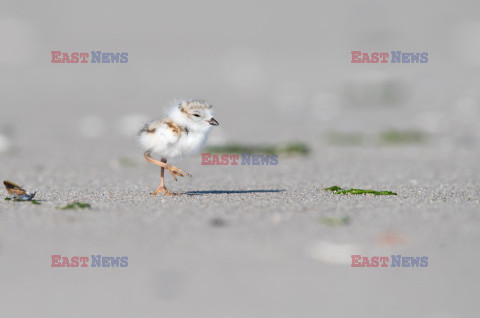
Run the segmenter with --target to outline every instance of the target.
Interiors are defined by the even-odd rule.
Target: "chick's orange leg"
[[[144,154],[144,158],[149,162],[160,166],[168,170],[171,174],[173,176],[174,174],[180,176],[187,176],[191,177],[191,174],[188,173],[175,166],[166,163],[166,159],[165,162],[164,162],[156,160],[155,159],[151,157],[151,153],[147,150]]]

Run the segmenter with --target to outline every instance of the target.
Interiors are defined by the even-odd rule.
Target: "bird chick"
[[[174,195],[179,194],[168,191],[165,186],[164,179],[164,170],[167,169],[175,181],[177,181],[176,176],[191,176],[190,174],[173,165],[166,163],[167,159],[184,158],[199,151],[205,143],[212,126],[219,123],[213,118],[214,112],[213,107],[203,100],[184,100],[174,105],[170,110],[166,118],[155,120],[146,124],[140,131],[138,135],[138,140],[143,149],[145,149],[144,158],[149,162],[157,165],[161,167],[161,172],[160,185],[152,195],[155,195],[161,192],[167,195]],[[160,161],[153,158],[152,153],[160,156]]]

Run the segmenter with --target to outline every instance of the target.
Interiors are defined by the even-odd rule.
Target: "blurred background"
[[[191,1],[34,1],[0,0],[0,177],[24,185],[29,191],[39,187],[40,206],[0,200],[0,317],[158,316],[179,317],[284,317],[419,316],[435,318],[473,317],[478,293],[479,191],[480,127],[480,1],[379,1],[272,1]],[[308,156],[281,157],[278,167],[201,167],[199,155],[177,164],[196,177],[167,185],[178,191],[204,191],[203,195],[168,198],[148,196],[158,183],[158,170],[144,162],[134,139],[137,130],[149,119],[160,117],[172,100],[191,97],[205,99],[215,106],[219,126],[211,131],[209,146],[227,146],[235,143],[264,146],[294,142],[312,149]],[[426,269],[354,271],[348,264],[350,254],[429,256],[432,264]],[[50,269],[50,255],[55,253],[71,256],[98,253],[109,256],[130,256],[127,270]],[[351,51],[387,52],[428,52],[427,64],[351,64]],[[51,64],[51,52],[128,52],[127,64]],[[333,185],[397,191],[398,197],[335,196],[322,190]],[[55,208],[77,200],[93,204],[89,211],[59,211]]]
[[[94,139],[95,151],[119,149],[118,145],[135,148],[129,138],[144,121],[159,116],[172,99],[190,97],[206,99],[216,106],[221,127],[212,135],[211,143],[224,143],[245,138],[258,143],[297,140],[320,143],[355,142],[360,134],[372,143],[378,134],[386,130],[414,131],[439,137],[435,141],[448,148],[478,146],[480,109],[479,104],[480,3],[476,1],[443,2],[433,1],[351,1],[339,2],[297,1],[187,1],[165,2],[85,1],[81,3],[58,1],[24,2],[2,0],[0,19],[0,87],[1,93],[0,150],[7,151],[8,146],[35,147],[29,141],[47,138],[52,151],[64,152],[79,139]],[[400,50],[406,52],[429,52],[428,64],[351,64],[351,50],[367,52]],[[128,52],[129,62],[125,64],[51,64],[51,50],[67,52]]]

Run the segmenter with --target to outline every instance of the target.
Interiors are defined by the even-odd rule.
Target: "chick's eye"
[[[200,117],[200,115],[198,114],[192,114],[196,117]]]

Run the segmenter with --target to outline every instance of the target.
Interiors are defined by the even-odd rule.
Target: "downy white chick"
[[[161,192],[167,195],[174,195],[178,194],[167,190],[164,183],[164,169],[168,170],[174,179],[177,180],[176,176],[191,176],[191,175],[175,166],[166,163],[167,159],[182,158],[186,157],[199,151],[205,143],[212,126],[219,123],[213,118],[214,110],[206,101],[189,99],[175,104],[170,110],[166,118],[155,120],[145,125],[140,131],[138,141],[145,150],[144,157],[148,162],[161,166],[161,174],[160,185],[152,195],[155,195]],[[152,157],[152,153],[160,155],[161,161],[156,160]]]

